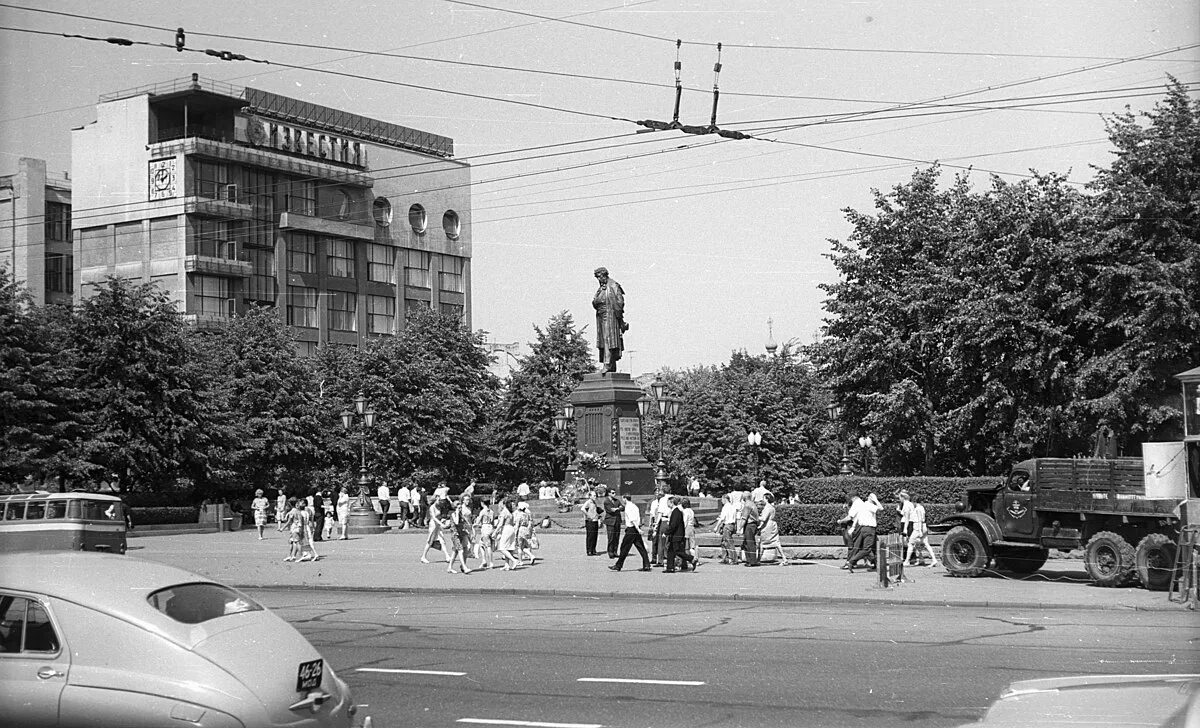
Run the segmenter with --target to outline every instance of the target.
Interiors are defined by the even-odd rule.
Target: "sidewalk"
[[[803,555],[802,561],[789,566],[770,564],[755,568],[721,565],[717,559],[702,557],[699,571],[673,574],[639,572],[640,560],[635,550],[621,572],[609,571],[610,558],[585,556],[583,533],[548,532],[539,534],[538,564],[513,571],[475,570],[469,574],[448,574],[440,551],[429,552],[430,565],[418,562],[426,534],[413,529],[316,544],[321,560],[307,563],[282,562],[288,550],[287,535],[268,528],[266,540],[258,541],[256,529],[231,532],[140,537],[129,541],[129,555],[181,567],[241,588],[303,588],[383,591],[430,594],[567,596],[610,599],[614,598],[712,600],[987,607],[1011,609],[1084,609],[1172,611],[1186,608],[1168,601],[1166,592],[1152,592],[1139,588],[1106,589],[1089,585],[1080,560],[1052,559],[1041,572],[1019,581],[997,576],[963,579],[949,577],[942,567],[907,569],[908,582],[884,590],[874,572],[845,572],[829,548],[788,549]]]

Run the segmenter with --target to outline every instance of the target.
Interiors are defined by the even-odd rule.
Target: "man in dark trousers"
[[[599,510],[597,506],[594,493],[589,492],[585,501],[581,506],[584,518],[585,532],[585,544],[586,554],[589,556],[597,555],[596,547],[597,546],[599,521],[600,515]]]
[[[680,505],[680,498],[672,496],[670,500],[672,506],[665,531],[667,539],[666,560],[666,566],[665,573],[675,573],[676,558],[683,560],[679,571],[686,571],[689,562],[695,571],[695,559],[687,550],[685,525],[683,511]]]
[[[745,552],[745,567],[759,567],[759,561],[757,535],[759,511],[748,494],[743,498],[742,513],[745,518],[742,547]]]
[[[639,571],[647,572],[651,570],[650,561],[646,550],[641,532],[641,515],[639,510],[633,502],[631,495],[625,494],[622,515],[622,521],[625,531],[617,561],[608,568],[615,571],[621,571],[625,560],[629,555],[631,548],[636,548],[642,559],[643,564]]]
[[[605,495],[603,503],[604,518],[607,540],[607,553],[609,558],[617,558],[621,531],[622,516],[624,508],[622,503],[615,493],[601,486],[601,493]]]

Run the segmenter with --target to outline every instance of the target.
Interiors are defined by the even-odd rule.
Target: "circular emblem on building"
[[[614,409],[612,405],[606,405],[603,410],[605,416],[610,417],[614,414]]]

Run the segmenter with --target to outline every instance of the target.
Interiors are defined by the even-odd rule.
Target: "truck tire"
[[[1043,567],[1048,557],[1048,549],[1027,549],[1021,548],[1001,549],[997,548],[995,555],[995,566],[998,571],[1024,575],[1035,573]]]
[[[1104,587],[1124,587],[1131,581],[1135,573],[1134,548],[1120,535],[1107,531],[1101,531],[1092,536],[1086,545],[1084,563],[1087,573],[1096,585]]]
[[[956,577],[974,577],[983,573],[992,558],[986,545],[977,533],[968,527],[959,525],[952,528],[947,534],[942,545],[942,562],[948,573]]]
[[[1142,584],[1146,589],[1154,591],[1164,591],[1168,589],[1175,572],[1176,544],[1169,536],[1159,533],[1153,533],[1143,538],[1136,549],[1135,562],[1137,574]]]

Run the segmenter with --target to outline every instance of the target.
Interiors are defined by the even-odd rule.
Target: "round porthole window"
[[[409,223],[413,231],[419,234],[426,232],[427,220],[426,212],[422,205],[418,204],[413,204],[410,208],[408,214]]]
[[[390,203],[385,197],[378,197],[374,200],[373,207],[373,216],[377,225],[382,227],[386,227],[390,225],[392,220],[392,208]]]
[[[443,216],[443,228],[447,237],[451,239],[458,239],[460,232],[460,220],[458,214],[452,210],[447,210]]]

